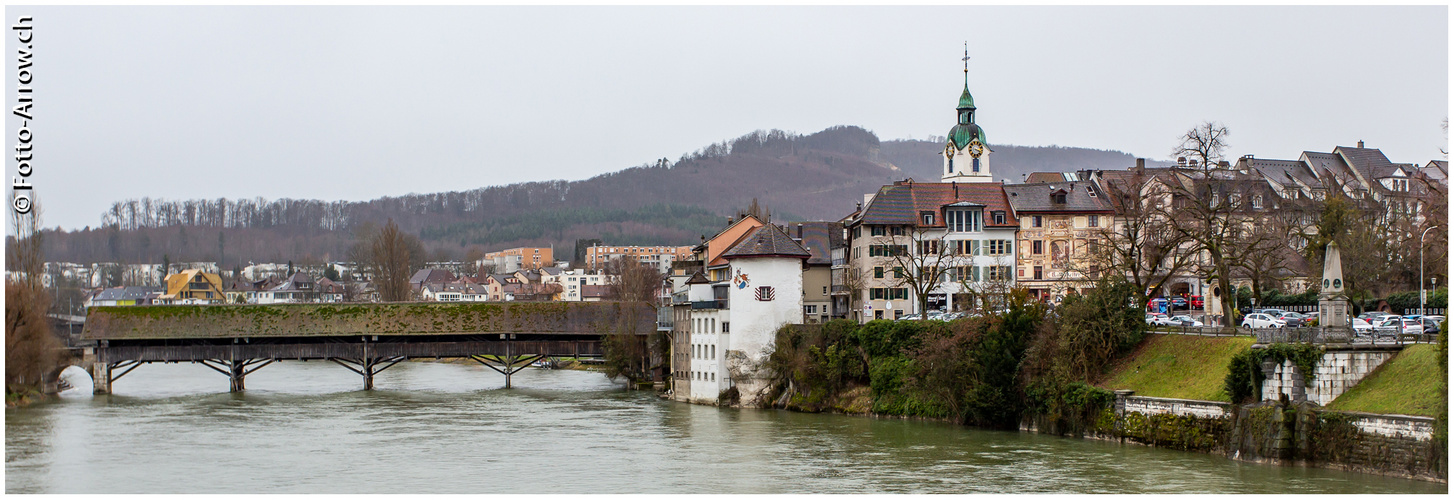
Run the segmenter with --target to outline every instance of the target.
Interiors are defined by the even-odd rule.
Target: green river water
[[[402,363],[377,376],[375,391],[362,391],[360,377],[335,364],[318,362],[277,362],[248,376],[246,393],[229,394],[225,377],[197,364],[145,365],[116,382],[113,396],[90,396],[89,379],[77,372],[66,375],[78,387],[54,401],[6,411],[5,493],[1150,493],[1447,493],[1447,485],[1323,469],[1250,464],[1210,455],[1096,441],[977,429],[941,423],[708,407],[661,400],[651,393],[626,390],[595,372],[526,369],[514,377],[514,389],[503,389],[503,377],[483,367],[441,363]]]

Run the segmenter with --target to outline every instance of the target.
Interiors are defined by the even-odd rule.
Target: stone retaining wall
[[[1315,375],[1311,386],[1304,388],[1304,377],[1290,359],[1273,367],[1273,371],[1262,383],[1261,401],[1279,400],[1281,395],[1287,395],[1290,400],[1295,402],[1305,399],[1321,405],[1326,405],[1351,388],[1384,362],[1395,356],[1401,350],[1400,346],[1383,347],[1365,347],[1353,349],[1342,349],[1328,348],[1315,369]]]

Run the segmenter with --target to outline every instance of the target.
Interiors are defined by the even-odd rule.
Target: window
[[[982,231],[982,210],[951,210],[946,212],[946,224],[950,231],[955,232],[978,232]]]
[[[875,226],[870,226],[871,236],[881,236],[885,235],[885,231],[884,226],[873,225]]]
[[[817,305],[807,305],[805,307],[804,305],[804,310],[805,314],[816,314]]]
[[[1001,211],[993,211],[992,214],[994,224],[1001,225],[1006,223],[1006,216],[1005,212]]]
[[[775,291],[773,287],[769,286],[761,286],[756,289],[755,296],[756,300],[761,301],[772,301],[775,297]]]
[[[1042,216],[1032,216],[1032,227],[1038,228],[1043,226]]]
[[[1004,255],[1009,253],[1010,243],[1008,240],[988,240],[985,255]]]
[[[973,172],[980,172],[980,158],[972,158],[972,168]]]
[[[1000,280],[1006,280],[1010,278],[1010,266],[986,266],[986,279],[991,281]]]
[[[953,250],[955,254],[962,255],[978,255],[980,251],[980,240],[957,240],[953,242]]]
[[[925,212],[921,214],[922,225],[929,226],[934,225],[934,214],[930,212]]]
[[[721,333],[730,333],[730,329],[729,328],[730,322],[725,321],[721,323],[722,327]]]
[[[1097,254],[1099,250],[1099,244],[1098,239],[1089,239],[1086,241],[1087,245],[1087,252],[1093,255]]]
[[[926,240],[918,242],[918,252],[922,255],[935,255],[940,253],[940,240]]]
[[[900,236],[904,235],[904,228],[900,226],[891,226],[890,229],[890,234],[893,236]]]
[[[1097,195],[1094,188],[1093,187],[1088,185],[1086,189],[1088,196],[1093,198],[1098,196]]]
[[[894,288],[890,290],[890,299],[897,299],[904,300],[908,299],[908,288]]]
[[[1043,240],[1036,240],[1032,242],[1032,254],[1039,255],[1043,254]]]
[[[716,345],[712,345],[711,348],[711,359],[715,360],[716,358]]]
[[[1052,199],[1053,203],[1058,204],[1066,204],[1066,194],[1063,192],[1052,193]]]
[[[894,278],[904,278],[904,271],[902,267],[894,267],[893,270]]]
[[[1263,200],[1261,195],[1254,195],[1252,198],[1252,207],[1255,209],[1262,209],[1263,204]]]
[[[1087,220],[1087,227],[1099,227],[1099,216],[1092,214],[1093,215],[1088,215]]]
[[[886,298],[885,288],[870,288],[870,300],[878,300]]]
[[[874,278],[879,279],[884,278],[884,268],[880,266],[873,268],[873,274]]]
[[[1043,270],[1042,266],[1033,266],[1033,279],[1039,280],[1043,279]]]

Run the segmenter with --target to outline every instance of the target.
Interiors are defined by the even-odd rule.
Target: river
[[[1447,485],[1321,469],[1243,463],[1216,456],[1104,442],[977,429],[941,423],[698,406],[661,400],[648,392],[629,391],[594,372],[528,369],[514,376],[514,389],[503,389],[503,377],[481,366],[421,362],[401,363],[377,376],[375,391],[362,391],[360,376],[330,362],[276,362],[248,376],[246,393],[228,394],[226,377],[197,364],[144,365],[115,383],[113,396],[90,396],[89,378],[72,368],[65,376],[80,388],[65,392],[59,400],[6,411],[5,493],[1036,493],[1446,493]]]

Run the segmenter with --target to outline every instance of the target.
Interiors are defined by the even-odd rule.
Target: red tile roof
[[[852,224],[910,224],[920,227],[931,228],[944,227],[943,207],[955,203],[967,203],[985,206],[985,227],[1015,228],[1019,226],[1002,185],[998,183],[930,183],[903,181],[882,187],[869,204]],[[995,211],[1003,211],[1006,215],[1004,224],[994,224],[988,215]],[[933,212],[935,224],[924,226],[919,215],[923,212]]]

